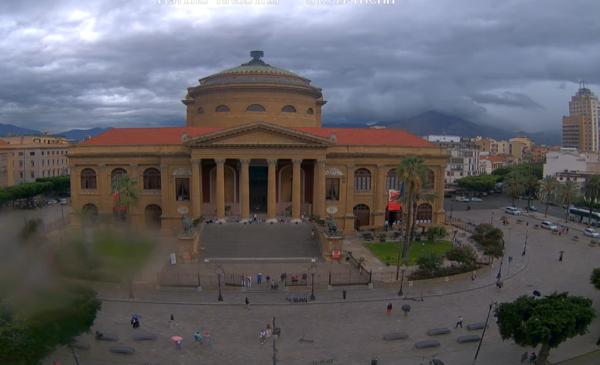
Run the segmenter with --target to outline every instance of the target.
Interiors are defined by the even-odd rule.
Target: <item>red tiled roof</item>
[[[501,156],[492,155],[489,155],[485,156],[480,156],[480,160],[488,160],[492,162],[501,162],[503,161],[503,157]]]
[[[9,145],[7,142],[1,139],[0,140],[0,145]]]
[[[214,127],[178,127],[166,128],[133,128],[111,129],[80,144],[82,146],[119,145],[148,145],[181,144],[181,133],[185,132],[191,137],[195,137],[209,133],[227,129]],[[370,129],[348,128],[325,128],[305,127],[303,128],[288,128],[328,139],[332,133],[336,133],[338,145],[408,146],[427,147],[437,145],[402,130],[392,129]]]

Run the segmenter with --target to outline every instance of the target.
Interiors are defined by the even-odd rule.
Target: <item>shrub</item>
[[[474,264],[476,260],[476,253],[474,249],[470,246],[464,246],[462,247],[454,247],[450,250],[445,255],[448,260],[458,262],[462,266],[470,266]]]
[[[424,272],[430,274],[435,274],[439,269],[443,263],[442,257],[438,254],[431,253],[422,256],[417,259],[417,264],[419,267],[419,271]]]

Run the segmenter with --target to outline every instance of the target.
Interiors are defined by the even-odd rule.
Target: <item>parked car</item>
[[[530,205],[528,209],[531,211],[538,211],[538,208],[537,207],[532,205],[531,207]]]
[[[469,200],[472,202],[481,202],[482,200],[482,199],[477,197],[473,197]]]
[[[67,200],[65,199],[60,199],[59,204],[62,205],[67,205]]]
[[[548,229],[553,231],[557,231],[559,230],[558,226],[554,223],[550,221],[544,221],[541,223],[541,227],[545,229]]]
[[[583,232],[584,235],[589,236],[594,238],[598,238],[600,237],[600,233],[596,232],[597,231],[593,228],[586,228]]]
[[[483,192],[482,195],[482,196],[486,196],[489,194],[487,192]]]
[[[567,205],[566,204],[562,206],[564,209],[567,209]],[[576,207],[574,205],[570,205],[571,208]]]
[[[456,196],[455,201],[460,202],[469,202],[470,200],[469,198],[465,197],[457,197]]]
[[[505,209],[505,213],[516,215],[520,215],[521,213],[522,212],[518,209],[513,207],[506,207]]]
[[[559,206],[558,205],[556,202],[552,201],[549,201],[548,200],[547,205],[555,206]]]
[[[53,205],[59,203],[55,200],[49,200],[47,203],[47,205]]]

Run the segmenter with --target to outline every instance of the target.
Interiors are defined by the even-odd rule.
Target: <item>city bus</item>
[[[571,207],[569,210],[569,220],[574,221],[580,223],[587,224],[590,215],[590,211],[585,209],[575,208],[577,207]],[[592,212],[592,226],[598,226],[600,219],[600,213],[596,212]]]

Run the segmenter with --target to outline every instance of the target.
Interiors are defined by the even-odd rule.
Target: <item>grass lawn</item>
[[[435,243],[432,241],[419,241],[413,242],[409,250],[409,258],[410,264],[416,264],[416,260],[423,255],[431,253],[440,254],[444,254],[453,247],[450,241],[439,240]],[[377,256],[385,264],[387,255],[391,257],[390,264],[394,266],[397,262],[398,256],[398,249],[401,242],[386,242],[382,243],[372,243],[366,244],[367,248]]]

